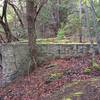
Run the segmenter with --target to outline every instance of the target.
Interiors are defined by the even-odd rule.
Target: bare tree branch
[[[3,21],[4,16],[6,20],[6,18],[7,6],[8,0],[4,0],[4,2],[2,14],[1,18]]]
[[[13,3],[9,2],[7,3],[12,7],[18,18],[20,22],[22,27],[24,28],[24,25],[22,20],[16,8],[16,7]]]
[[[34,20],[35,22],[36,20],[38,15],[44,5],[45,4],[46,4],[48,0],[42,0],[42,1],[38,3],[35,7],[36,7],[36,14]]]

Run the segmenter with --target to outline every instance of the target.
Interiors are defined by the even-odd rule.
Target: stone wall
[[[31,59],[29,55],[30,55],[29,53],[28,44],[26,43],[11,43],[9,44],[4,44],[1,46],[0,47],[0,53],[2,56],[3,75],[3,79],[7,81],[7,82],[11,81],[17,77],[18,75],[22,75],[22,74],[26,73],[31,63]],[[37,46],[38,58],[38,63],[43,63],[41,62],[57,58],[62,58],[74,56],[79,56],[86,53],[90,53],[92,52],[90,48],[90,44],[40,44]],[[94,47],[97,52],[97,47],[95,43]]]
[[[56,58],[60,58],[73,57],[80,56],[87,53],[92,53],[91,45],[89,44],[42,44],[38,45],[38,52],[39,56],[37,57],[41,58],[39,57],[51,59]],[[94,48],[96,52],[98,51],[97,46],[98,45],[94,44]]]
[[[12,43],[10,44],[6,44],[2,45],[1,53],[2,55],[2,61],[3,73],[2,71],[3,75],[3,79],[7,81],[8,82],[14,79],[19,75],[21,75],[25,73],[26,73],[26,70],[27,72],[29,66],[31,62],[31,60],[29,54],[28,45],[23,43],[22,44],[20,43],[15,43],[17,44]]]

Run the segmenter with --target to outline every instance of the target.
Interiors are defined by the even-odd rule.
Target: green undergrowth
[[[93,61],[91,66],[87,68],[84,69],[84,74],[90,75],[93,71],[100,71],[100,64],[97,64],[96,61]]]

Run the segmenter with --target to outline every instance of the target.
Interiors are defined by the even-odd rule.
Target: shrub
[[[62,22],[61,27],[58,31],[57,35],[57,39],[63,39],[65,35],[65,27],[63,23]]]
[[[59,39],[63,39],[65,35],[66,36],[69,36],[75,34],[75,33],[79,33],[81,28],[81,24],[79,20],[79,16],[78,18],[77,14],[72,14],[68,16],[67,22],[63,23],[61,23],[61,26],[58,31],[57,38]]]

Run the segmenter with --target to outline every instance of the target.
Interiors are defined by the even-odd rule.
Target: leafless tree
[[[31,56],[30,54],[32,60],[32,64],[30,65],[34,68],[38,67],[37,66],[37,60],[36,45],[36,31],[35,26],[38,15],[45,3],[46,5],[47,1],[48,0],[38,0],[40,1],[36,0],[26,0],[26,7],[27,11],[26,9],[27,13],[26,12],[27,16],[27,22],[28,26],[27,24],[28,28],[28,33],[29,47],[30,52]]]
[[[19,20],[23,28],[23,24],[19,14],[17,10],[15,5],[10,1],[12,0],[4,0],[3,6],[2,15],[0,17],[0,23],[3,28],[4,29],[7,41],[6,42],[16,41],[19,39],[17,38],[14,36],[13,36],[9,27],[9,25],[7,19],[7,8],[9,4],[14,10],[14,11],[18,17]],[[1,35],[1,37],[2,37],[2,36]]]

